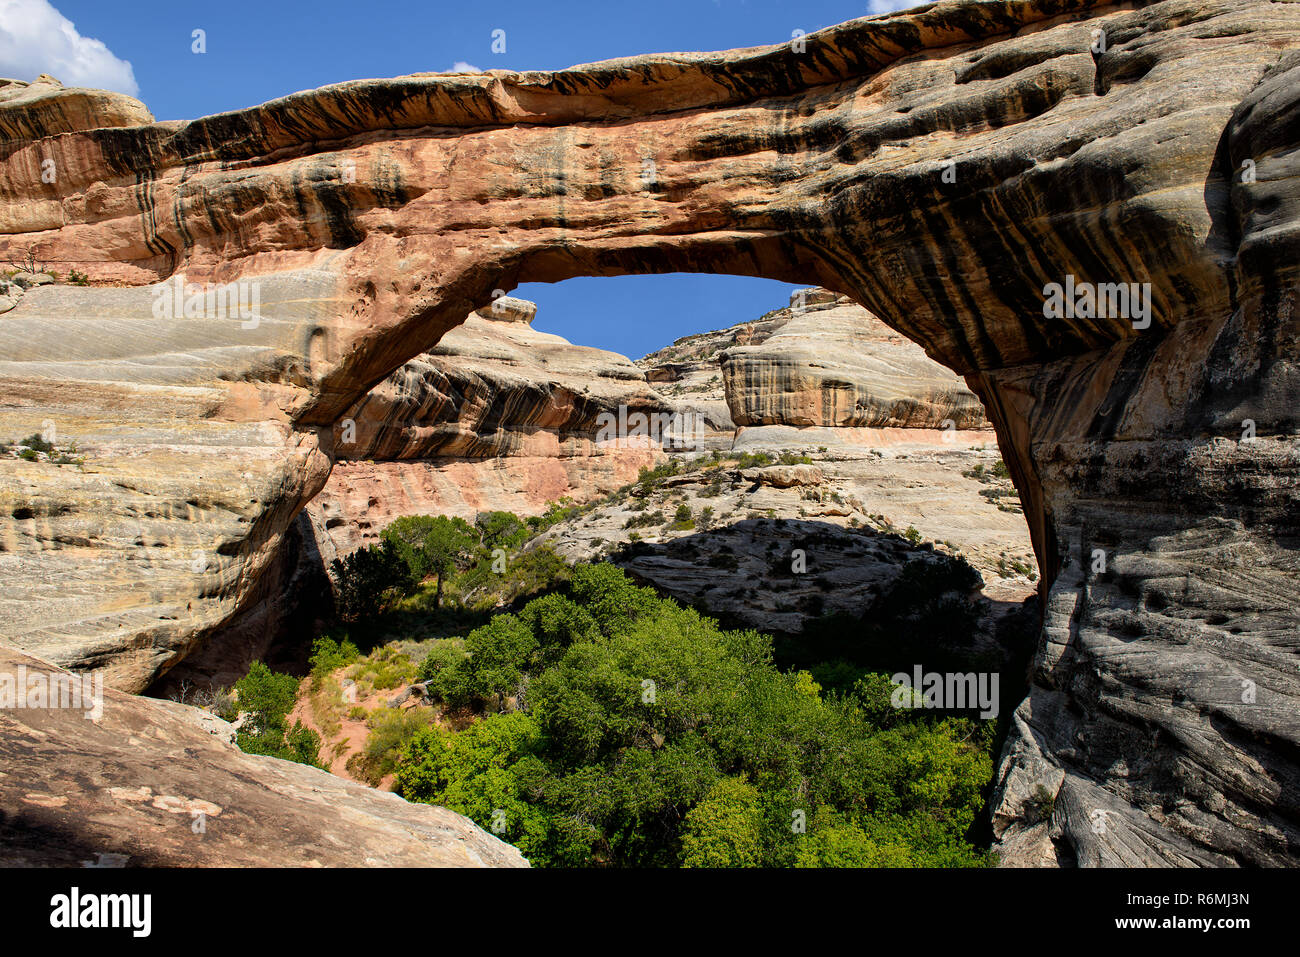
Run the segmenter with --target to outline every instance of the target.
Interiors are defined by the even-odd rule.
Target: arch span
[[[0,462],[4,579],[25,584],[2,597],[5,641],[136,690],[230,622],[273,604],[272,556],[292,517],[329,474],[330,423],[366,390],[494,295],[525,281],[649,271],[713,271],[817,283],[852,296],[964,376],[987,404],[1026,507],[1045,582],[1046,618],[1033,679],[998,775],[996,832],[1017,859],[1108,863],[1293,863],[1300,836],[1296,657],[1300,602],[1293,515],[1298,465],[1296,104],[1300,14],[1294,5],[1242,0],[1105,5],[1079,0],[963,0],[845,24],[807,37],[805,47],[630,58],[550,73],[420,76],[342,84],[186,124],[139,125],[138,103],[34,87],[0,107],[5,259],[31,247],[43,261],[89,273],[92,285],[30,289],[0,322],[1,429],[12,439],[50,422],[84,448],[86,471],[35,472],[36,463]],[[189,312],[180,279],[241,284],[259,301],[254,316]],[[1044,308],[1051,284],[1102,292],[1107,307]],[[1051,822],[1036,822],[1029,809],[1042,787],[1057,797]],[[54,184],[39,175],[47,159],[61,172]]]

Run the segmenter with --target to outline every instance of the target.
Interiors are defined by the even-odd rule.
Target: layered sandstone
[[[984,403],[1023,501],[1043,577],[1045,623],[1032,685],[998,775],[996,830],[1011,858],[1099,863],[1293,863],[1300,839],[1297,647],[1300,577],[1293,560],[1298,451],[1296,272],[1299,262],[1300,7],[1260,0],[1172,0],[1129,8],[1075,0],[958,0],[844,24],[777,47],[614,60],[553,73],[418,76],[347,83],[188,123],[84,129],[50,106],[14,113],[0,171],[0,259],[13,260],[30,246],[58,270],[87,271],[96,287],[38,286],[0,319],[0,437],[20,438],[48,421],[85,451],[85,470],[0,459],[0,578],[0,639],[138,690],[265,597],[259,586],[297,512],[325,483],[334,451],[333,425],[365,393],[467,316],[519,282],[688,268],[816,284],[851,297],[963,377]],[[193,319],[154,313],[159,282],[177,278],[258,284],[260,319],[199,309]],[[1066,281],[1150,284],[1150,317],[1084,308],[1044,314],[1045,286]],[[1040,789],[1056,798],[1049,821],[1025,809]],[[98,125],[144,120],[114,113]]]
[[[728,349],[719,356],[726,398],[733,421],[739,426],[766,425],[835,428],[904,428],[964,430],[989,428],[981,404],[960,377],[925,355],[923,350],[848,298],[822,289],[796,290],[789,307],[767,320],[780,325],[760,343]]]
[[[0,78],[0,149],[8,150],[28,145],[32,140],[68,132],[154,123],[154,117],[143,104],[131,97],[108,91],[79,88],[65,88],[59,80],[47,74],[41,74],[33,82]]]
[[[782,310],[777,310],[756,320],[680,338],[671,345],[642,357],[636,364],[645,371],[648,382],[660,392],[675,410],[690,416],[702,426],[693,447],[706,450],[730,448],[736,427],[727,399],[721,368],[721,358],[729,348],[762,342],[783,324]]]
[[[645,374],[626,358],[611,352],[580,346],[532,328],[536,304],[502,296],[445,335],[425,353],[406,363],[358,402],[334,426],[338,462],[327,484],[311,505],[340,554],[374,541],[391,520],[406,514],[447,514],[472,520],[479,512],[500,509],[526,515],[538,514],[558,498],[588,501],[635,479],[640,470],[663,460],[660,444],[650,441],[619,441],[616,429],[607,440],[601,426],[632,414],[670,413],[670,406],[647,384]]]

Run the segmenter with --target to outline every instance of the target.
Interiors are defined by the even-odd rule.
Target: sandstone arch
[[[328,475],[332,421],[363,392],[503,288],[579,275],[694,269],[818,283],[854,297],[964,376],[986,402],[1023,499],[1043,574],[1046,620],[1033,680],[999,773],[995,827],[1013,857],[1105,863],[1292,863],[1300,831],[1296,657],[1300,620],[1294,510],[1298,461],[1295,281],[1297,257],[1296,116],[1300,15],[1292,5],[1244,0],[1105,5],[1076,0],[984,0],[852,22],[809,36],[805,53],[779,48],[624,59],[553,73],[424,76],[347,83],[184,124],[152,124],[133,100],[33,84],[0,103],[2,260],[31,245],[55,268],[87,271],[94,285],[30,289],[0,321],[0,437],[15,438],[50,417],[85,447],[89,469],[77,474],[0,461],[4,579],[22,584],[0,599],[4,641],[78,668],[102,667],[116,686],[135,691],[238,616],[260,615],[273,603],[275,550],[292,517]],[[1070,275],[1086,281],[1151,283],[1150,328],[1123,317],[1046,319],[1042,289]],[[257,282],[258,321],[157,317],[158,283],[183,275],[188,281]],[[1025,812],[1040,784],[1057,797],[1051,828]],[[39,175],[50,158],[60,174],[53,185]]]

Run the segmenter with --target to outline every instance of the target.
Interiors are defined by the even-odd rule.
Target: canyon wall
[[[1040,567],[1046,618],[1032,682],[999,771],[994,824],[1005,862],[1293,864],[1300,844],[1299,575],[1294,514],[1300,469],[1296,294],[1300,239],[1296,112],[1300,101],[1300,6],[1251,0],[1105,5],[1079,0],[960,0],[842,24],[776,47],[621,59],[555,72],[426,75],[346,83],[187,123],[149,124],[128,98],[66,90],[0,104],[0,259],[33,253],[57,270],[86,272],[91,285],[30,288],[0,320],[0,438],[44,431],[76,445],[83,466],[0,459],[0,578],[0,640],[136,691],[185,658],[263,596],[259,585],[299,510],[325,485],[336,450],[334,424],[371,389],[503,289],[576,276],[695,270],[813,283],[851,297],[961,376],[984,403],[1024,504]],[[236,283],[221,299],[184,283]],[[1054,309],[1050,286],[1087,292]]]
[[[510,297],[499,297],[373,388],[334,424],[337,463],[326,485],[309,506],[316,524],[326,529],[337,554],[374,542],[389,521],[406,514],[447,514],[471,520],[480,512],[498,509],[535,515],[563,496],[584,502],[633,481],[643,467],[652,467],[664,457],[656,443],[599,441],[602,424],[623,415],[669,413],[669,405],[647,384],[645,374],[626,358],[611,352],[577,345],[531,328],[537,305]]]

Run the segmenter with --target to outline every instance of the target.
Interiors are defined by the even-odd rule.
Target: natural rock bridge
[[[188,123],[156,123],[135,100],[40,82],[0,89],[0,259],[35,258],[91,281],[31,288],[0,320],[0,439],[46,430],[78,444],[85,470],[0,459],[0,639],[133,692],[201,645],[276,611],[276,550],[292,519],[329,474],[336,419],[369,388],[494,296],[522,282],[657,271],[728,272],[824,286],[852,296],[962,375],[986,403],[1025,506],[1043,575],[1045,620],[1029,696],[1019,708],[995,789],[995,827],[1008,860],[1116,864],[1296,863],[1300,834],[1300,570],[1296,517],[1300,414],[1295,277],[1300,259],[1300,5],[1242,0],[1105,5],[1073,0],[946,3],[834,27],[803,38],[807,46],[638,57],[551,73],[431,75],[351,82]],[[1046,316],[1045,286],[1134,283],[1150,291],[1150,324],[1115,298]],[[171,280],[241,284],[256,310],[187,318]],[[1051,821],[1034,821],[1046,794],[1055,798]]]

